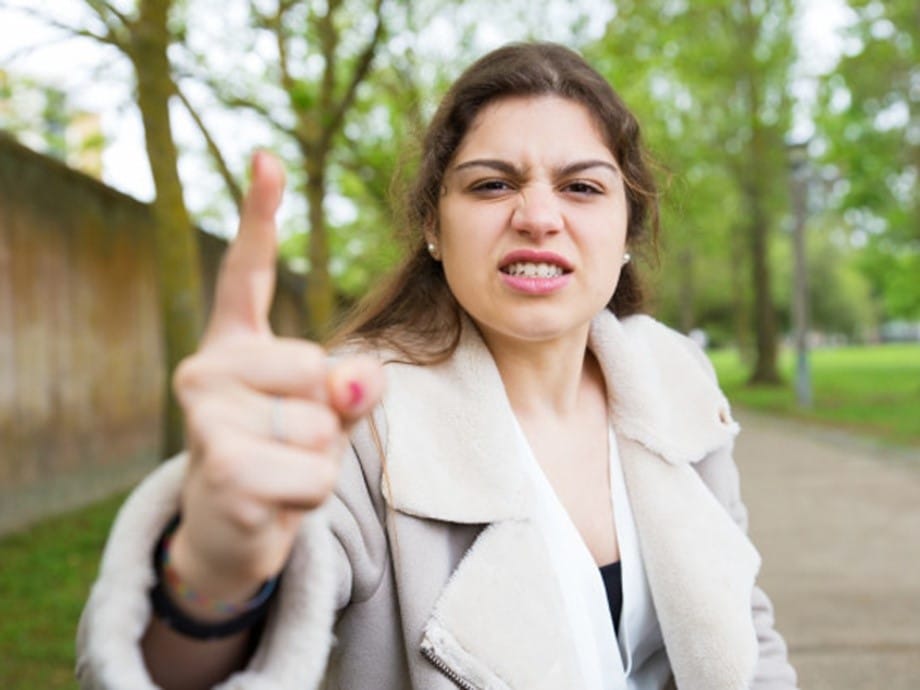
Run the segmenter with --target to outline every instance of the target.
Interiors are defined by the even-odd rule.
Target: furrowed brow
[[[605,168],[612,172],[615,176],[620,177],[620,170],[613,164],[607,161],[599,159],[589,159],[591,160],[578,161],[556,168],[555,173],[557,177],[568,177],[596,167]]]
[[[453,169],[454,172],[459,172],[463,170],[475,167],[485,167],[502,173],[511,176],[520,176],[521,171],[509,162],[498,159],[473,159],[456,165]]]

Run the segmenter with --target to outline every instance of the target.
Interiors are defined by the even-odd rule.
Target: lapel
[[[760,560],[755,548],[691,466],[711,453],[730,448],[739,426],[730,417],[728,403],[719,389],[708,361],[691,343],[648,317],[640,316],[619,323],[613,318],[597,319],[592,326],[591,345],[603,369],[611,397],[609,405],[649,585],[676,684],[683,690],[740,690],[749,686],[759,650],[749,602]]]
[[[430,616],[421,645],[424,655],[480,688],[531,688],[583,687],[574,646],[557,632],[564,605],[543,540],[528,517],[530,494],[513,428],[513,414],[491,355],[472,324],[466,321],[456,354],[439,366],[387,365],[388,389],[382,405],[386,421],[386,468],[382,487],[386,502],[399,513],[441,522],[486,525],[446,585]],[[592,324],[589,345],[601,363],[610,397],[609,407],[654,603],[677,684],[683,689],[727,690],[744,687],[752,672],[757,652],[750,612],[750,594],[758,564],[757,553],[689,464],[730,443],[738,428],[729,416],[727,403],[697,354],[670,330],[645,316],[619,321],[605,310]]]

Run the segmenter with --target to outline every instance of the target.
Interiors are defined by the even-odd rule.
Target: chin
[[[480,324],[480,329],[504,338],[522,342],[537,343],[555,341],[571,336],[580,336],[586,333],[590,323],[590,319],[578,320],[567,319],[565,320],[524,316],[523,318],[501,323]]]

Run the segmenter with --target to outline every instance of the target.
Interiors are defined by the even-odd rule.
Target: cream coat
[[[582,688],[573,644],[558,633],[562,602],[545,547],[528,513],[528,495],[512,433],[513,415],[492,357],[473,328],[466,327],[459,349],[447,363],[433,367],[387,364],[388,391],[375,416],[380,435],[375,440],[367,423],[355,432],[336,497],[306,518],[284,577],[280,597],[250,667],[227,681],[221,688],[345,688],[349,690],[448,689],[459,687],[562,690]],[[730,451],[737,429],[707,361],[689,341],[646,316],[618,320],[605,311],[593,322],[589,345],[601,363],[610,397],[609,408],[650,587],[677,689],[684,690],[792,690],[796,683],[781,637],[774,631],[770,603],[754,583],[760,559],[745,535],[746,516]],[[164,465],[141,485],[124,506],[110,536],[99,576],[83,615],[79,638],[78,675],[85,688],[152,688],[137,645],[151,613],[146,593],[153,581],[150,554],[162,526],[175,513],[185,460],[180,458]]]

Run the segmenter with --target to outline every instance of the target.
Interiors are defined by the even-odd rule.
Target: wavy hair
[[[404,230],[408,232],[409,254],[385,283],[358,304],[332,338],[333,344],[356,339],[398,353],[399,359],[420,364],[436,363],[450,357],[459,342],[464,312],[449,289],[440,263],[431,257],[427,249],[424,230],[437,227],[439,198],[446,170],[475,119],[486,106],[501,99],[553,95],[582,104],[595,121],[623,174],[628,210],[627,245],[633,253],[656,243],[659,219],[656,187],[647,157],[642,146],[638,121],[606,80],[576,52],[554,43],[516,43],[494,50],[473,63],[452,85],[437,109],[423,139],[418,171],[404,201]],[[644,294],[635,266],[631,263],[624,265],[620,279],[607,308],[620,317],[642,311]]]

